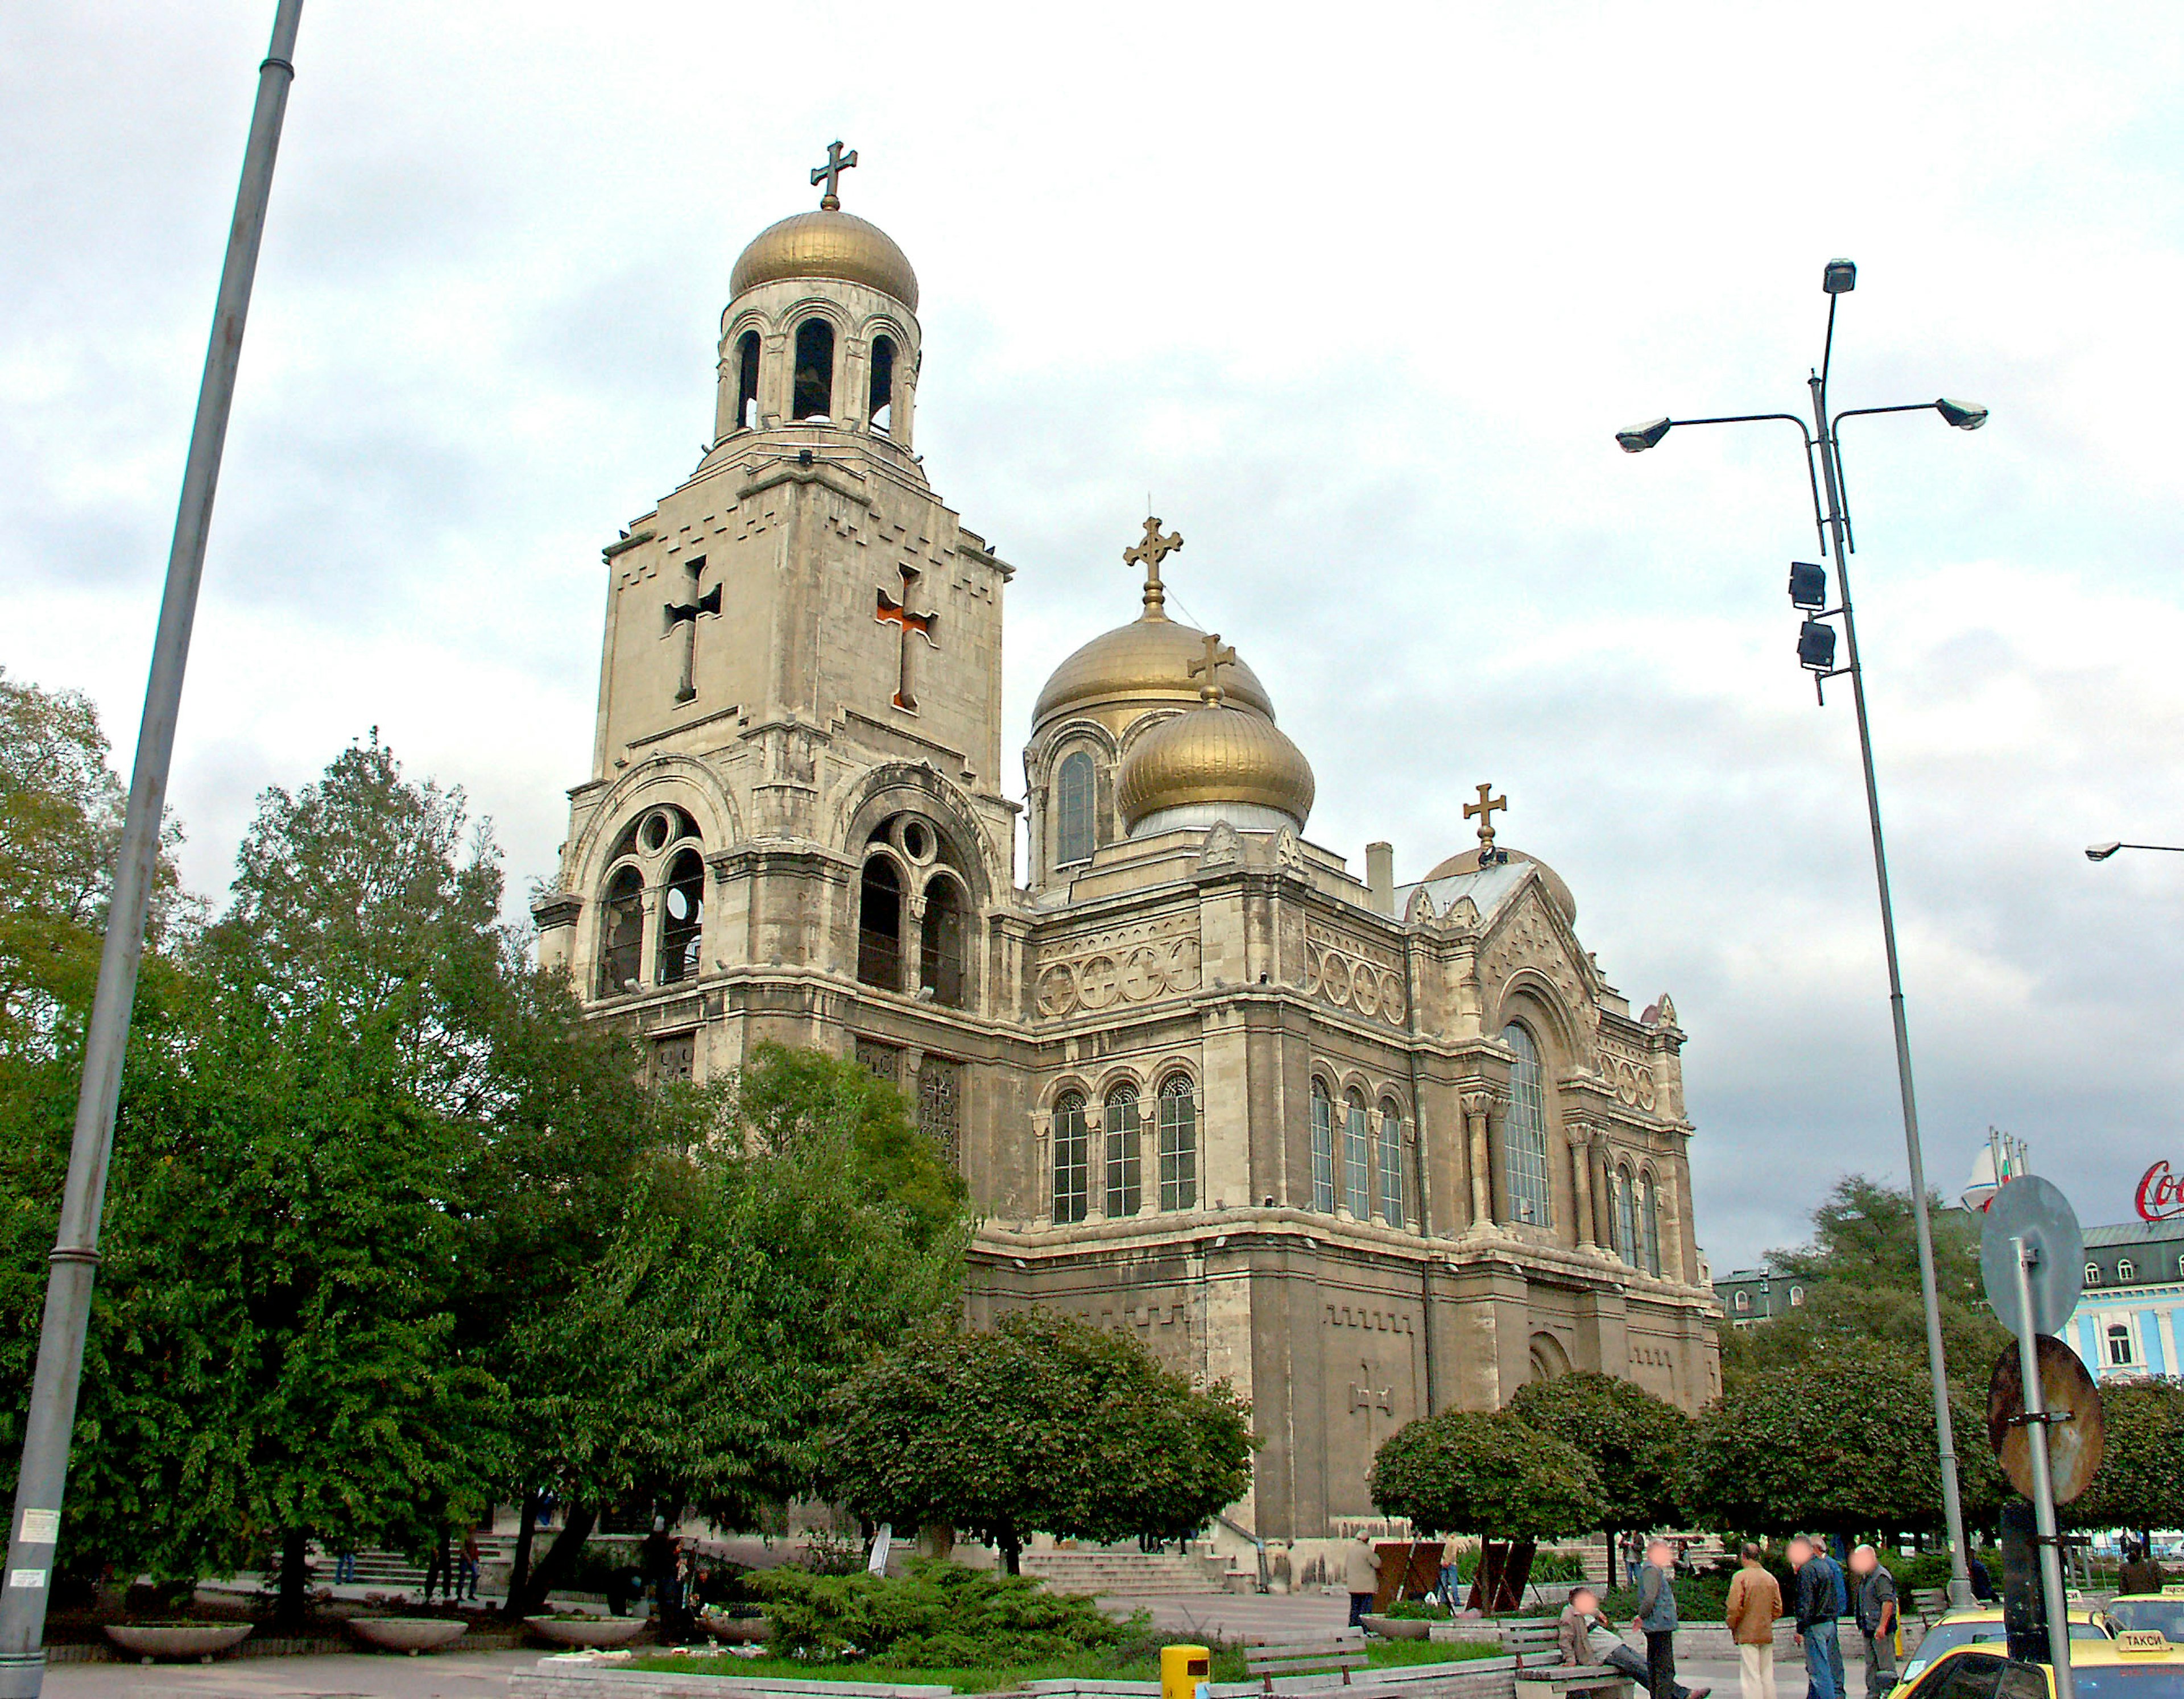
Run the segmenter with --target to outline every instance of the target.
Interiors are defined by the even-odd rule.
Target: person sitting
[[[1643,1685],[1650,1680],[1646,1660],[1627,1646],[1602,1616],[1598,1593],[1588,1585],[1574,1588],[1558,1624],[1559,1643],[1564,1663],[1575,1666],[1606,1666]],[[1674,1683],[1672,1699],[1706,1699],[1711,1686],[1688,1687]]]

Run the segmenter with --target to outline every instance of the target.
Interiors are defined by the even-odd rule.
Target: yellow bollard
[[[1210,1649],[1203,1646],[1183,1644],[1162,1646],[1161,1655],[1162,1699],[1206,1699],[1210,1675]]]

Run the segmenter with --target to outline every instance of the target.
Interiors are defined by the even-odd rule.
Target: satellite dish
[[[2081,1496],[2099,1468],[2104,1452],[2104,1425],[2101,1400],[2094,1382],[2076,1355],[2059,1340],[2043,1334],[2036,1340],[2042,1407],[2058,1418],[2048,1426],[2049,1461],[2054,1501],[2065,1504]],[[2014,1488],[2026,1499],[2034,1496],[2027,1426],[2019,1421],[2025,1407],[2019,1347],[2013,1343],[1998,1356],[1991,1377],[1987,1414],[1988,1436],[1997,1457]]]
[[[2025,1175],[2002,1187],[1986,1209],[1981,1231],[1981,1264],[1985,1292],[1998,1321],[2012,1333],[2060,1334],[2083,1290],[2084,1240],[2075,1212],[2061,1190],[2040,1176]],[[2030,1323],[2019,1306],[2014,1240],[2021,1239],[2036,1259],[2025,1271],[2031,1301]]]

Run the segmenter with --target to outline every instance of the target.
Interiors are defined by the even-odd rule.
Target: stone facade
[[[1696,1409],[1719,1385],[1685,1162],[1680,1031],[1667,999],[1635,1017],[1579,942],[1570,894],[1549,868],[1520,855],[1457,857],[1398,889],[1385,846],[1373,846],[1365,881],[1302,834],[1300,812],[1174,797],[1133,833],[1117,810],[1117,776],[1138,740],[1193,704],[1273,718],[1266,690],[1240,662],[1190,671],[1202,635],[1165,620],[1155,570],[1142,620],[1094,640],[1056,672],[1025,749],[1028,809],[1003,793],[1000,697],[1003,593],[1013,572],[931,489],[909,433],[921,347],[907,261],[872,227],[833,211],[760,237],[722,323],[720,437],[687,479],[604,550],[609,590],[593,774],[575,789],[557,888],[535,904],[541,959],[571,972],[598,1015],[644,1036],[656,1076],[716,1075],[766,1039],[854,1056],[901,1086],[963,1170],[980,1217],[967,1306],[975,1323],[1035,1303],[1132,1333],[1175,1367],[1236,1384],[1266,1442],[1235,1524],[1268,1538],[1313,1538],[1371,1512],[1363,1482],[1374,1447],[1404,1422],[1444,1407],[1496,1407],[1529,1379],[1596,1368]],[[1028,825],[1028,884],[1017,883],[1018,816]]]

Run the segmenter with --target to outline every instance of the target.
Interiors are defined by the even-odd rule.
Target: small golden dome
[[[1117,783],[1116,802],[1127,832],[1160,811],[1200,804],[1245,804],[1273,810],[1290,818],[1301,830],[1317,794],[1313,774],[1301,750],[1262,712],[1223,703],[1209,703],[1162,722],[1138,739],[1123,759]]]
[[[1549,894],[1567,922],[1574,927],[1577,911],[1575,900],[1567,883],[1552,867],[1525,852],[1507,848],[1502,851],[1513,861],[1529,863],[1536,868]],[[1449,857],[1435,866],[1423,883],[1479,872],[1479,849],[1475,849]]]
[[[771,226],[749,243],[735,265],[730,282],[733,296],[761,284],[786,279],[831,278],[864,285],[884,292],[915,311],[918,298],[917,280],[909,260],[892,238],[872,223],[837,209],[800,212]]]
[[[1150,610],[1144,617],[1095,638],[1067,657],[1051,675],[1037,699],[1033,718],[1034,731],[1067,710],[1088,710],[1111,705],[1199,702],[1202,681],[1189,671],[1204,655],[1204,633]],[[1241,661],[1223,665],[1222,682],[1226,696],[1273,719],[1273,706],[1266,688]]]

